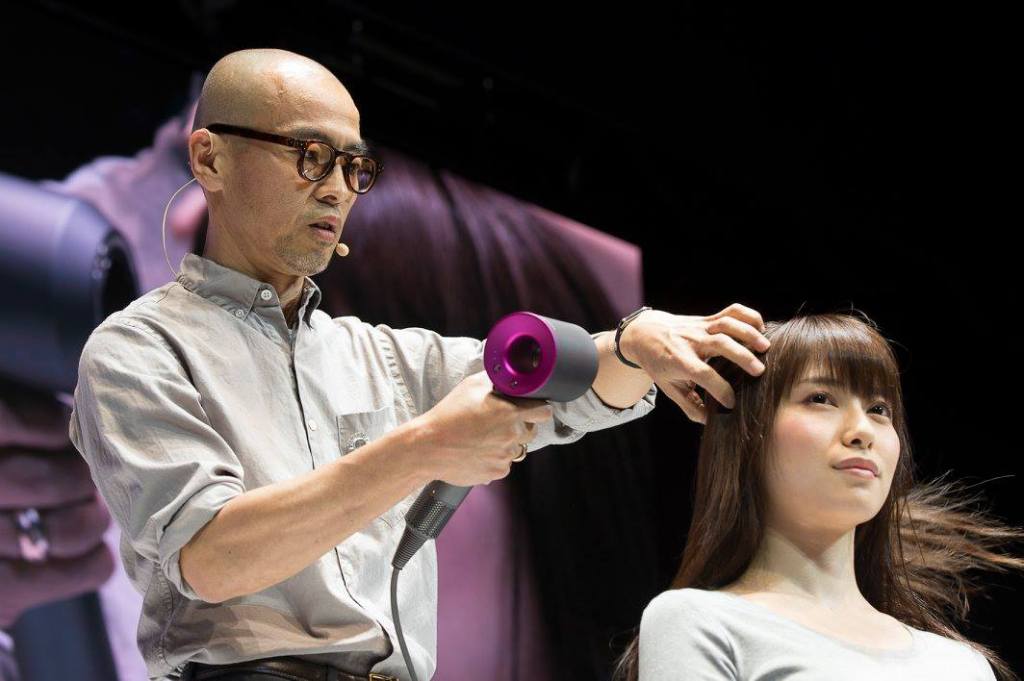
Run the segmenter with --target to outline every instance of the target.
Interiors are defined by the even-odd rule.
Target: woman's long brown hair
[[[710,363],[735,389],[736,403],[732,411],[721,409],[713,399],[707,397],[708,413],[699,449],[693,514],[682,560],[671,588],[719,589],[735,581],[747,570],[764,536],[767,498],[764,483],[767,449],[779,404],[807,368],[821,366],[853,393],[864,396],[882,395],[892,406],[892,420],[901,445],[900,456],[888,496],[879,512],[855,530],[855,572],[859,588],[872,607],[913,627],[963,642],[984,654],[1001,679],[1019,679],[993,650],[968,640],[955,626],[966,620],[970,596],[981,590],[973,576],[978,570],[1004,571],[1024,568],[1024,559],[1004,551],[1007,544],[1024,539],[1024,529],[1007,526],[976,507],[979,500],[961,483],[940,479],[916,485],[897,362],[891,346],[869,319],[847,314],[820,314],[767,323],[766,335],[773,344],[761,356],[767,369],[759,378],[748,375],[734,364],[715,358]],[[635,638],[620,659],[615,672],[616,679],[638,680],[639,637]]]

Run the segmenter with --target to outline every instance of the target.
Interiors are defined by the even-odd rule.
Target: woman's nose
[[[847,420],[844,425],[846,429],[844,436],[844,440],[848,445],[863,448],[870,448],[873,443],[874,438],[873,431],[873,424],[865,411],[859,405],[854,408],[850,408]]]

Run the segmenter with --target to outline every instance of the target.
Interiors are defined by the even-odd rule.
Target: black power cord
[[[411,660],[400,622],[397,595],[397,589],[398,577],[401,569],[393,566],[390,592],[391,598],[391,610],[394,623],[404,661],[410,675],[412,681],[419,681]]]

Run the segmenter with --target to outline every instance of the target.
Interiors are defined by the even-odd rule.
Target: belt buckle
[[[370,672],[368,676],[369,681],[400,681],[397,677],[393,676]]]

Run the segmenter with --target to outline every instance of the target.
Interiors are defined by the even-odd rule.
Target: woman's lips
[[[845,468],[841,468],[835,469],[840,472],[853,474],[866,479],[872,479],[876,477],[873,471],[865,468],[855,467],[847,467]]]

